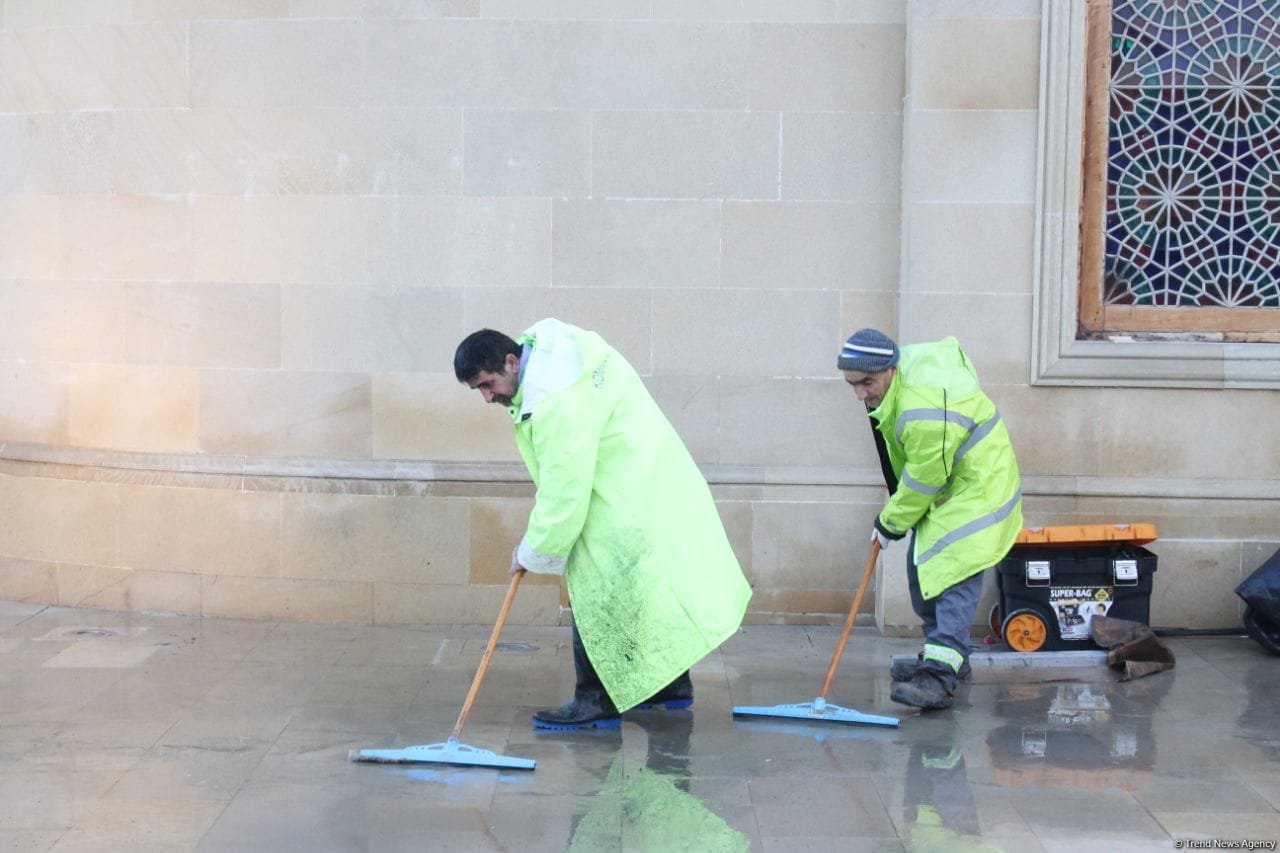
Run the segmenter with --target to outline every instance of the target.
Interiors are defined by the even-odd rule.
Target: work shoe
[[[950,708],[953,702],[952,694],[948,691],[939,676],[924,668],[917,670],[910,680],[896,683],[892,687],[890,697],[895,702],[925,710],[940,710]]]
[[[891,680],[895,682],[903,682],[911,680],[916,671],[923,661],[923,653],[918,653],[916,660],[900,660],[892,661],[890,671]],[[971,675],[971,668],[967,660],[961,665],[956,677],[961,680],[968,680]]]
[[[661,706],[668,710],[682,709],[691,707],[693,703],[693,686],[687,670],[669,685],[647,700],[636,705],[637,710],[646,710]]]
[[[575,693],[574,699],[560,708],[536,711],[532,716],[532,723],[535,728],[548,730],[569,731],[588,728],[615,729],[620,727],[621,721],[619,713],[610,698],[601,691],[583,691]]]

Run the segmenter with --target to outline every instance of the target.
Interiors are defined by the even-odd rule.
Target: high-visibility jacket
[[[881,451],[898,483],[888,483],[892,494],[878,518],[878,526],[894,537],[915,530],[914,555],[923,598],[932,599],[951,586],[999,562],[1007,554],[1022,526],[1020,479],[1014,451],[1005,425],[991,400],[980,389],[976,373],[954,337],[942,341],[902,346],[897,371],[879,406],[869,414],[883,441]]]
[[[707,484],[688,451],[627,361],[598,335],[549,318],[528,329],[519,341],[530,348],[511,407],[517,445],[536,487],[535,504],[516,556],[531,571],[564,573],[575,620],[587,654],[616,707],[622,712],[661,690],[738,630],[751,592],[731,548]]]

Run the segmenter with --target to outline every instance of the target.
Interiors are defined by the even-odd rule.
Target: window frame
[[[1248,330],[1249,343],[1216,328],[1193,332],[1168,330],[1168,322],[1129,334],[1112,332],[1094,339],[1078,338],[1079,326],[1094,327],[1098,306],[1081,300],[1081,278],[1101,283],[1103,242],[1101,217],[1104,213],[1110,62],[1111,0],[1042,0],[1042,27],[1036,239],[1033,298],[1032,384],[1140,387],[1229,388],[1280,388],[1280,332]],[[1178,313],[1203,312],[1227,311],[1239,318],[1245,313],[1232,309],[1144,309],[1108,305],[1106,312],[1120,319],[1136,312],[1167,312],[1171,321]]]

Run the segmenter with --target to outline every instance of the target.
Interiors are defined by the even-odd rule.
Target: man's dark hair
[[[454,364],[455,375],[459,382],[466,383],[482,372],[501,374],[505,368],[505,359],[507,355],[521,356],[522,348],[518,343],[503,333],[489,329],[482,329],[469,335],[459,344],[455,353]]]

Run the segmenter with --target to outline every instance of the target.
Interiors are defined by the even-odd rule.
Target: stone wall
[[[0,23],[0,444],[0,596],[78,605],[254,617],[397,622],[490,621],[505,588],[505,565],[533,498],[504,414],[453,380],[454,345],[481,325],[514,333],[548,315],[600,331],[635,365],[707,474],[736,550],[755,587],[751,619],[838,621],[850,603],[884,487],[860,408],[833,368],[838,344],[856,327],[877,325],[907,341],[959,336],[1007,420],[1024,465],[1029,524],[1156,520],[1163,536],[1153,621],[1204,626],[1234,622],[1233,582],[1271,553],[1280,453],[1248,426],[1277,420],[1275,393],[1031,386],[1041,45],[1040,0],[798,0],[784,3],[713,0],[214,0],[60,3],[2,0]],[[894,552],[867,608],[890,633],[915,626]],[[513,619],[544,623],[563,618],[560,588],[540,580],[521,593]]]

